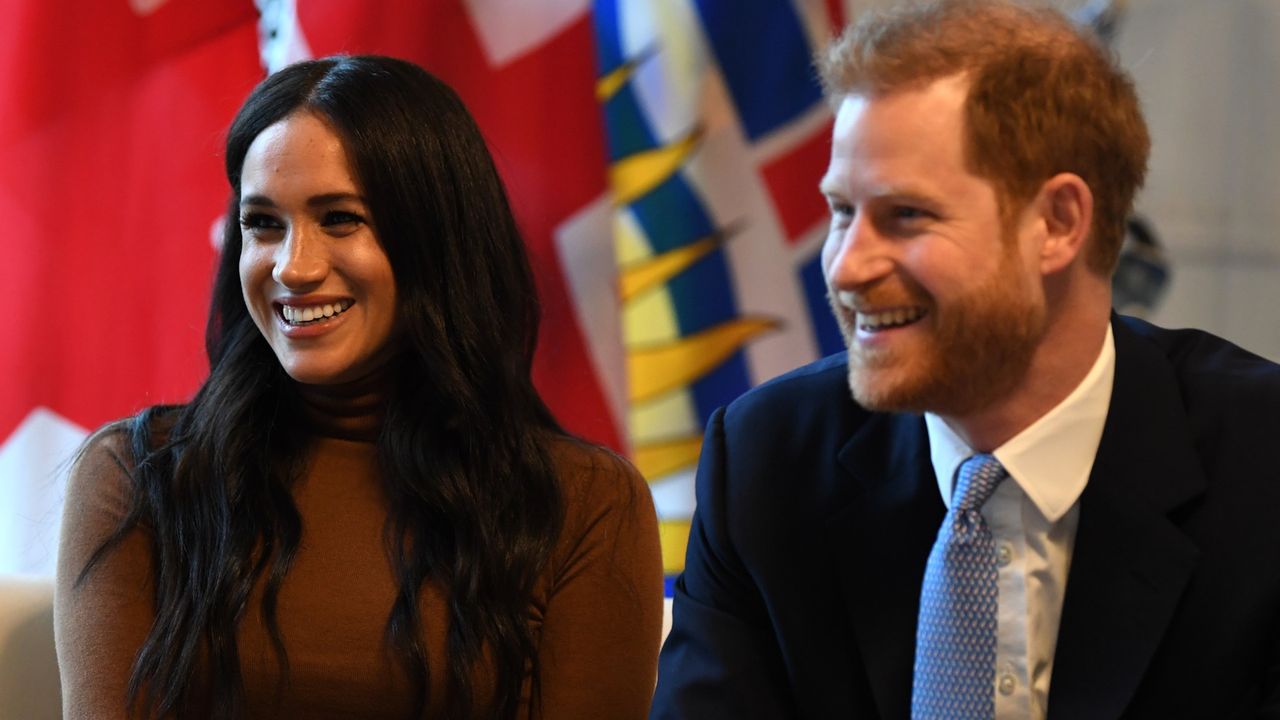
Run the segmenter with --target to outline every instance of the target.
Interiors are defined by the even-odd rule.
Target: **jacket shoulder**
[[[868,414],[852,400],[847,377],[847,352],[841,352],[800,367],[768,381],[750,390],[728,405],[725,411],[725,431],[731,436],[735,431],[749,429],[752,433],[768,432],[771,439],[787,436],[803,436],[814,432],[825,433],[836,431],[847,432]]]
[[[813,517],[825,503],[836,501],[851,490],[837,461],[842,448],[876,415],[860,407],[853,400],[848,386],[846,353],[839,353],[802,367],[756,387],[725,408],[721,422],[709,425],[708,441],[714,445],[716,461],[713,468],[700,468],[699,481],[705,494],[714,478],[723,480],[723,493],[748,517],[763,513],[776,518],[784,516],[791,522]]]
[[[1245,407],[1263,406],[1274,409],[1280,404],[1280,366],[1225,339],[1199,329],[1165,329],[1135,318],[1122,317],[1120,321],[1139,338],[1156,346],[1170,364],[1189,405],[1208,403]]]
[[[1123,318],[1124,326],[1134,334],[1138,342],[1153,345],[1170,370],[1191,435],[1207,467],[1220,455],[1268,447],[1280,433],[1280,366],[1211,333],[1192,329],[1167,330],[1136,319]]]

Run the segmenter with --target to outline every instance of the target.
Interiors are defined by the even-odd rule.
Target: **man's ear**
[[[1046,275],[1056,273],[1068,267],[1085,251],[1092,226],[1093,212],[1093,199],[1091,190],[1082,178],[1072,173],[1061,173],[1051,178],[1043,184],[1035,202],[1045,229],[1045,237],[1040,249],[1040,272]]]

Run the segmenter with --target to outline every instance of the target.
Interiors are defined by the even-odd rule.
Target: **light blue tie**
[[[959,469],[951,507],[941,527],[928,560],[921,593],[913,683],[911,717],[915,720],[958,720],[994,718],[994,691],[998,597],[998,569],[994,538],[979,510],[1008,474],[994,455],[978,454],[965,461]]]

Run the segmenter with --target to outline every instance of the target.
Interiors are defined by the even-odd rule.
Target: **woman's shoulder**
[[[177,412],[182,406],[166,405],[149,407],[137,414],[106,423],[90,434],[84,441],[74,457],[76,467],[87,462],[91,468],[105,462],[116,465],[126,471],[134,465],[133,454],[140,438],[148,450],[158,449],[167,442],[172,431]]]
[[[133,471],[137,464],[135,439],[145,431],[146,446],[153,449],[167,442],[172,426],[170,407],[156,407],[136,415],[107,423],[89,435],[72,458],[67,481],[67,497],[69,504],[80,500],[114,515],[129,505],[128,498],[132,488]]]
[[[572,535],[575,529],[584,530],[595,525],[603,518],[612,516],[619,521],[641,521],[647,524],[654,516],[653,501],[647,484],[637,469],[625,458],[609,449],[569,436],[557,436],[548,445],[549,453],[558,478],[565,507],[565,530]]]
[[[131,418],[125,418],[108,423],[97,429],[86,438],[73,458],[69,481],[74,485],[77,479],[107,476],[129,476],[134,465],[130,448],[130,430]]]
[[[571,438],[562,438],[550,444],[550,452],[560,480],[565,511],[562,528],[550,566],[548,595],[570,614],[595,612],[584,608],[620,604],[627,609],[620,614],[634,620],[645,606],[652,612],[654,639],[660,626],[660,609],[662,566],[657,519],[649,487],[637,469],[625,458],[607,449]],[[573,610],[574,596],[582,604]]]
[[[607,448],[568,435],[560,435],[552,437],[547,446],[553,466],[567,500],[579,496],[588,495],[602,500],[610,496],[628,495],[639,490],[647,491],[647,486],[637,469],[624,457]]]
[[[78,576],[95,548],[102,543],[128,514],[133,494],[132,474],[134,465],[129,448],[128,420],[120,420],[108,424],[89,435],[74,457],[68,476],[62,511],[62,543],[59,552],[61,566],[63,557],[75,557],[74,569]]]

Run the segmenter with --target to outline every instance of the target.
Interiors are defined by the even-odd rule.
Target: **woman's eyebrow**
[[[316,207],[330,205],[338,202],[351,201],[367,204],[365,198],[357,193],[343,192],[335,192],[313,196],[307,199],[306,204],[311,207]],[[241,206],[249,206],[276,207],[276,203],[267,196],[259,194],[253,194],[242,197]]]
[[[275,203],[268,196],[257,194],[251,194],[241,198],[240,204],[242,207],[252,205],[270,207],[275,207]]]
[[[364,197],[356,193],[344,192],[337,192],[333,193],[327,193],[310,197],[307,201],[307,205],[313,207],[333,204],[338,202],[353,201],[363,204],[366,202]]]

